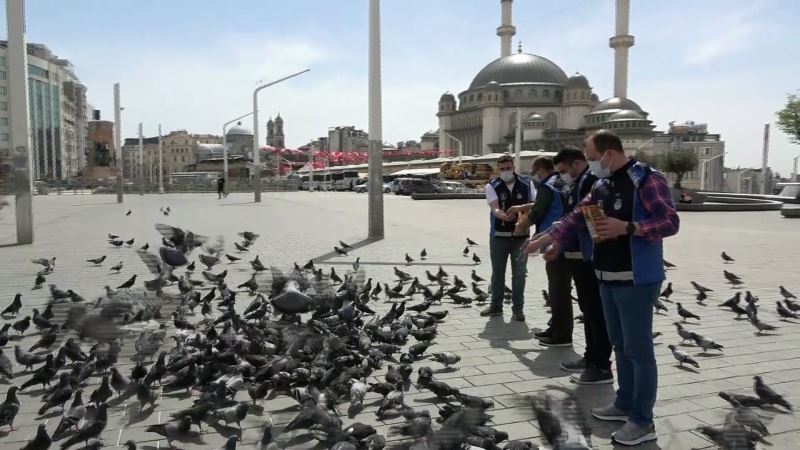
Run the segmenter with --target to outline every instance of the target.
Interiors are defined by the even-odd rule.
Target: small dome
[[[568,78],[565,84],[565,89],[590,89],[589,82],[585,76],[581,74],[576,72],[576,73]]]
[[[610,115],[606,120],[610,122],[612,121],[635,120],[645,120],[644,116],[639,112],[631,110],[621,110],[617,112]]]
[[[252,136],[253,132],[247,128],[243,127],[239,121],[236,125],[227,130],[226,135],[247,135]]]
[[[598,102],[599,100],[599,98],[596,93],[595,95],[594,93],[590,95],[590,100],[594,102]]]
[[[533,112],[524,120],[527,122],[546,122],[546,118],[545,120],[539,113],[535,112]]]
[[[600,102],[593,108],[592,113],[599,112],[612,112],[612,110],[631,110],[641,112],[642,110],[640,106],[630,99],[617,97],[611,97]]]
[[[446,92],[440,98],[440,102],[455,102],[455,97],[452,93]]]
[[[484,67],[475,77],[470,85],[470,90],[481,88],[493,80],[501,84],[524,83],[547,83],[564,84],[567,78],[563,70],[550,60],[541,56],[527,53],[518,53],[496,59]]]
[[[486,85],[486,89],[489,90],[499,90],[500,88],[500,84],[493,80],[491,81],[489,81]]]

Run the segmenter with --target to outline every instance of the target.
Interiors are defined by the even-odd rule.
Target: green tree
[[[658,169],[662,163],[660,156],[657,154],[641,151],[641,150],[636,152],[635,156],[634,156],[637,161],[644,163],[654,168]]]
[[[800,96],[793,94],[787,94],[787,102],[785,107],[776,113],[778,120],[777,124],[779,129],[789,136],[789,140],[796,144],[800,144]]]
[[[698,160],[697,156],[692,149],[678,149],[668,151],[663,158],[663,170],[669,173],[675,174],[676,178],[674,185],[677,188],[681,188],[681,181],[686,173],[695,170],[698,164]]]

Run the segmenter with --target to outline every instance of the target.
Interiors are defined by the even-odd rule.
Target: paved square
[[[467,281],[472,270],[489,279],[487,206],[481,200],[413,201],[406,197],[385,196],[386,240],[363,245],[346,257],[330,256],[338,240],[358,244],[366,235],[367,197],[360,193],[265,193],[262,204],[251,204],[252,195],[234,194],[221,201],[213,194],[146,196],[128,195],[120,206],[111,195],[60,195],[35,198],[35,245],[0,247],[0,308],[5,307],[17,292],[23,293],[22,317],[47,304],[48,289],[31,290],[37,269],[29,259],[57,256],[57,270],[46,280],[62,289],[73,289],[90,302],[102,295],[104,285],[116,286],[136,273],[147,280],[147,270],[132,248],[110,248],[105,237],[109,232],[135,239],[134,249],[147,242],[156,249],[161,239],[152,225],[158,221],[190,229],[202,235],[223,235],[230,249],[238,231],[249,230],[262,235],[242,262],[222,265],[229,271],[228,285],[240,284],[251,275],[247,261],[257,253],[266,264],[287,268],[315,257],[318,266],[344,272],[358,256],[368,277],[393,284],[393,266],[403,267],[405,252],[416,259],[424,247],[429,258],[404,269],[424,280],[424,269],[435,271],[439,266]],[[704,356],[696,346],[680,347],[698,359],[700,370],[679,369],[666,346],[680,343],[672,323],[678,319],[674,304],[667,304],[670,311],[655,318],[660,384],[656,408],[658,441],[641,448],[681,449],[714,447],[694,429],[700,425],[721,425],[728,408],[716,393],[722,389],[752,394],[752,376],[757,374],[794,404],[800,403],[800,323],[779,322],[774,303],[779,300],[778,285],[800,294],[796,258],[800,243],[799,222],[781,218],[778,213],[682,213],[680,234],[665,241],[665,256],[678,267],[667,274],[675,289],[674,299],[702,317],[698,325],[686,325],[726,347],[720,356]],[[441,371],[442,365],[429,361],[414,364],[434,367],[438,378],[470,394],[494,398],[494,422],[512,438],[538,440],[539,433],[527,395],[543,391],[574,390],[587,408],[604,404],[613,397],[612,386],[575,386],[558,366],[563,359],[582,353],[582,327],[575,326],[575,349],[538,347],[532,333],[543,327],[548,319],[540,292],[546,286],[543,261],[530,258],[525,309],[527,324],[511,322],[509,316],[487,320],[478,316],[478,307],[460,307],[447,301],[439,308],[451,311],[440,327],[434,351],[454,351],[463,358],[453,371]],[[167,418],[169,412],[189,405],[189,401],[164,396],[153,413],[141,418],[125,405],[112,406],[104,440],[109,446],[132,438],[144,446],[166,446],[144,428]],[[723,268],[742,276],[745,288],[760,298],[762,320],[780,327],[775,333],[756,336],[751,325],[716,305],[734,295],[722,276]],[[0,435],[0,448],[18,448],[35,433],[40,398],[22,393],[22,409],[15,423],[21,430]],[[800,423],[794,415],[768,411],[764,413],[774,449],[798,448]],[[277,431],[297,413],[296,401],[279,395],[260,404],[273,415]],[[400,420],[377,421],[374,414],[376,394],[368,394],[365,411],[353,418],[346,418],[346,404],[340,406],[345,425],[355,421],[372,424],[393,441],[389,427]],[[610,435],[616,427],[590,419],[597,448],[611,448]],[[257,441],[264,417],[250,413],[244,422],[244,445]],[[0,243],[14,241],[14,224],[10,209],[0,210]],[[410,388],[405,401],[416,408],[439,402],[428,392]],[[475,249],[484,262],[477,267],[461,255],[467,236],[480,243]],[[690,279],[714,289],[704,307],[696,303]],[[296,432],[278,439],[285,448],[305,448],[313,445]],[[15,343],[26,349],[40,337],[30,329],[21,341],[10,341],[4,350],[12,360]],[[225,441],[215,429],[204,427],[203,448],[216,448]],[[93,267],[84,260],[106,254],[108,258],[102,267]],[[109,267],[121,260],[125,266],[119,275],[110,274]],[[737,261],[724,266],[719,254],[724,250]],[[127,359],[117,366],[127,375],[133,365]],[[59,418],[50,417],[47,429],[52,433]],[[172,212],[167,218],[158,209],[170,205]],[[381,301],[374,306],[384,312],[389,306]],[[2,399],[10,383],[0,385]],[[247,300],[238,302],[236,307],[246,308]],[[22,374],[14,382],[29,378]]]

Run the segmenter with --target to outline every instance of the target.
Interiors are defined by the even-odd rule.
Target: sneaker
[[[577,384],[581,385],[585,385],[608,384],[613,383],[613,376],[610,371],[593,367],[589,367],[579,375],[572,375],[571,380]]]
[[[613,402],[606,407],[598,408],[593,408],[591,411],[593,417],[599,420],[610,421],[616,421],[627,422],[628,416],[628,412],[623,411],[617,408]]]
[[[556,341],[550,336],[539,339],[539,344],[546,347],[567,347],[572,346],[572,340]]]
[[[647,425],[640,425],[630,421],[626,421],[626,423],[618,430],[611,434],[612,440],[617,443],[622,445],[631,446],[638,445],[645,442],[656,440],[657,436],[653,422]]]
[[[540,332],[534,333],[534,335],[536,339],[540,339],[544,337],[550,337],[551,335],[551,330],[552,329],[548,328],[545,330]]]
[[[582,357],[578,359],[573,361],[568,361],[562,362],[560,366],[562,370],[569,372],[579,373],[584,371],[587,367],[586,358]]]
[[[512,312],[512,320],[524,322],[525,321],[525,317],[523,313],[520,311],[516,311]]]
[[[480,312],[480,316],[486,317],[489,316],[500,316],[503,314],[501,309],[494,308],[490,306],[490,307],[487,308]]]

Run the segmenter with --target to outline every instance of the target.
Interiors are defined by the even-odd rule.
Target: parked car
[[[470,192],[474,190],[466,188],[462,183],[454,181],[442,181],[437,184],[440,192],[453,193],[459,193]]]
[[[396,195],[411,195],[415,193],[436,193],[440,190],[431,182],[429,180],[417,178],[401,178],[397,180],[397,188]]]
[[[362,183],[357,185],[353,187],[353,191],[354,190],[358,193],[366,193],[368,190],[368,182],[364,182]],[[386,193],[390,193],[392,190],[392,183],[383,183],[383,192]]]

